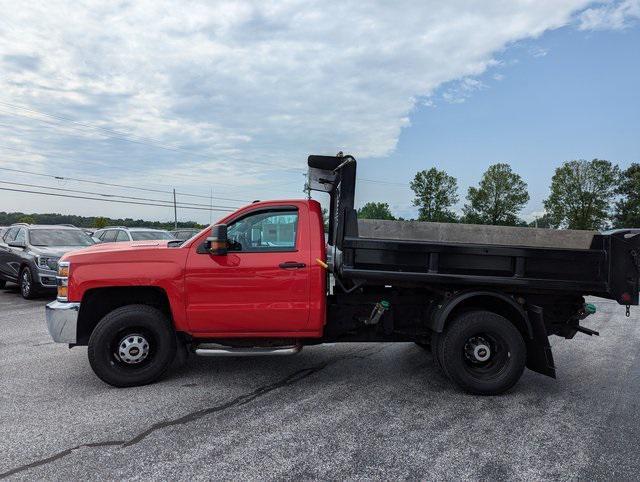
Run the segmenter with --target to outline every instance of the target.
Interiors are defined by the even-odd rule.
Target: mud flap
[[[527,308],[527,312],[532,330],[532,338],[526,340],[527,350],[527,357],[526,366],[531,370],[556,379],[556,372],[552,352],[544,322],[544,315],[542,307],[531,305]]]

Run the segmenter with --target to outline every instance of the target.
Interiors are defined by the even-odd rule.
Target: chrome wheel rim
[[[149,343],[143,335],[139,334],[129,334],[121,339],[117,348],[117,353],[119,360],[128,365],[137,365],[146,359],[149,353]]]
[[[472,376],[483,379],[489,379],[497,376],[505,370],[510,363],[511,355],[505,339],[500,334],[487,332],[476,334],[468,338],[462,348],[462,355],[464,367]]]
[[[22,281],[21,285],[22,293],[25,296],[29,296],[29,295],[31,291],[31,278],[30,274],[28,270],[25,270],[22,275]]]

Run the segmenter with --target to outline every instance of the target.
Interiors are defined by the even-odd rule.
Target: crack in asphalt
[[[379,353],[384,349],[384,344],[382,348],[366,353],[368,348],[325,362],[306,368],[297,371],[276,382],[262,386],[248,393],[239,396],[222,404],[188,413],[181,417],[156,423],[129,440],[110,440],[101,442],[85,443],[64,450],[46,458],[16,467],[0,474],[0,479],[4,479],[20,472],[45,465],[65,457],[77,450],[83,448],[98,448],[116,446],[124,448],[137,444],[153,433],[164,428],[182,425],[198,420],[208,415],[226,410],[231,408],[245,405],[277,389],[294,384],[307,378],[333,364],[348,359],[364,359]]]

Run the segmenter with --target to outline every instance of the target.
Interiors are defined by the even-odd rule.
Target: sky
[[[154,1],[12,2],[0,0],[0,211],[47,212],[165,220],[173,218],[172,189],[177,190],[178,218],[206,223],[254,199],[301,198],[307,154],[351,153],[359,160],[357,206],[369,201],[388,202],[395,214],[409,219],[417,214],[408,184],[417,171],[435,166],[458,178],[461,209],[468,186],[475,185],[490,163],[509,162],[528,184],[531,200],[520,215],[528,221],[541,214],[554,169],[569,159],[605,158],[624,167],[640,159],[640,0],[527,0],[355,2],[341,1]],[[16,191],[32,191],[78,197],[69,198]]]

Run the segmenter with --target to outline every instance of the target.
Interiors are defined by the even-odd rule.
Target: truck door
[[[203,251],[201,242],[193,244],[187,262],[185,280],[187,316],[190,327],[196,333],[240,334],[279,333],[301,331],[308,325],[310,309],[310,239],[304,227],[308,225],[308,213],[293,206],[255,208],[228,223],[228,235],[230,247],[227,255],[215,256]]]

